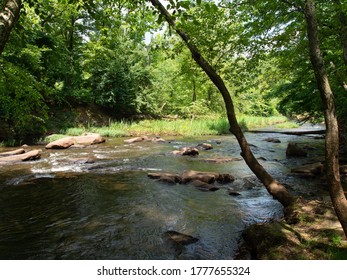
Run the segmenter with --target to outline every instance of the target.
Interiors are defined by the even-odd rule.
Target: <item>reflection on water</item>
[[[243,161],[236,161],[223,164],[213,164],[202,161],[203,158],[220,157],[240,157],[240,151],[233,136],[222,136],[217,138],[206,137],[198,139],[181,139],[164,143],[151,143],[123,144],[123,139],[109,139],[106,144],[79,149],[72,149],[56,151],[43,151],[43,157],[40,161],[0,166],[0,259],[233,259],[241,233],[245,226],[252,223],[281,217],[281,207],[254,178]],[[182,172],[189,169],[203,171],[213,171],[233,174],[237,179],[234,183],[224,186],[217,192],[202,192],[188,185],[166,185],[147,178],[147,172],[154,171]],[[290,182],[297,189],[308,183],[301,179],[290,177],[287,172],[296,162],[285,159],[285,150],[287,142],[293,139],[303,141],[309,138],[281,135],[276,137],[281,139],[282,143],[276,144],[264,142],[264,134],[249,134],[248,137],[257,156],[262,157],[262,163],[278,178]],[[162,237],[168,229],[191,235],[199,239],[196,243],[188,245],[179,252]],[[193,146],[208,141],[215,147],[212,151],[204,151],[196,158],[170,156],[169,152],[182,146]],[[239,191],[242,195],[235,197],[228,195],[229,188]],[[92,158],[94,163],[81,163],[72,159]],[[321,145],[315,140],[309,140],[314,145]]]

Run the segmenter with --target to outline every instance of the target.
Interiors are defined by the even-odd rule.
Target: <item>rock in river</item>
[[[196,243],[199,239],[189,235],[177,232],[178,231],[169,230],[171,231],[167,231],[164,233],[164,237],[173,242],[180,245],[188,245],[194,243]]]
[[[34,150],[21,154],[8,156],[2,157],[0,159],[0,163],[17,162],[23,161],[36,160],[41,158],[41,150]]]
[[[81,136],[69,137],[65,137],[61,139],[54,141],[50,143],[45,146],[46,149],[66,149],[74,145],[92,145],[101,143],[105,142],[105,139],[98,134],[90,133],[91,134],[86,134]]]
[[[0,153],[0,157],[5,157],[9,156],[22,154],[26,152],[25,151],[23,148],[22,148],[15,150],[6,152]]]

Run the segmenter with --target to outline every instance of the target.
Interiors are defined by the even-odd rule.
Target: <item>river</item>
[[[37,161],[14,164],[0,165],[0,259],[178,259],[234,259],[242,231],[249,224],[280,218],[282,214],[281,205],[270,196],[254,177],[243,160],[220,164],[206,162],[202,159],[210,158],[233,157],[241,159],[236,139],[232,135],[194,138],[173,137],[164,143],[143,142],[125,145],[123,138],[108,139],[104,144],[82,148],[71,148],[64,150],[45,150],[41,147],[31,147],[43,149],[42,158]],[[321,198],[327,196],[322,179],[303,178],[290,174],[290,169],[301,164],[312,162],[322,159],[323,153],[322,148],[323,140],[314,138],[314,135],[300,136],[278,134],[246,133],[247,138],[252,145],[252,150],[269,172],[276,178],[287,185],[291,192],[302,195]],[[180,173],[185,170],[210,171],[233,174],[236,178],[235,182],[223,186],[216,192],[203,192],[189,185],[170,185],[147,178],[147,172],[175,172]],[[164,232],[171,230],[197,237],[200,241],[178,249],[164,238]],[[184,146],[194,146],[205,142],[212,144],[214,148],[208,151],[201,151],[199,157],[172,156],[169,152]],[[285,153],[289,140],[309,146],[309,156],[305,158],[287,159]],[[275,137],[282,143],[270,143],[262,140],[268,137]],[[227,193],[229,189],[239,192],[240,196],[232,196]],[[85,163],[85,158],[93,159],[93,163]],[[70,160],[84,158],[76,162]]]

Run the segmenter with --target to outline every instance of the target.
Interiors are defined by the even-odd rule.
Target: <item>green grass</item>
[[[275,128],[280,129],[291,129],[300,127],[300,125],[294,122],[286,121],[286,122],[278,124],[275,125]]]
[[[166,120],[145,120],[137,122],[130,122],[124,121],[111,123],[107,126],[99,127],[88,126],[84,127],[83,126],[65,129],[58,135],[50,136],[50,138],[45,140],[53,141],[60,138],[64,135],[76,136],[88,132],[97,133],[104,137],[121,137],[147,135],[174,136],[189,136],[218,135],[229,134],[229,124],[226,118],[215,116],[213,117],[206,117],[206,119],[198,119],[192,120],[188,119]],[[259,117],[240,115],[238,118],[240,125],[244,130],[259,128],[287,122],[286,118],[281,116],[271,117]]]

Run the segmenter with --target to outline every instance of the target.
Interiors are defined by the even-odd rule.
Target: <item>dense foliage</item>
[[[134,1],[118,0],[114,1],[50,0],[24,1],[20,19],[12,33],[4,51],[0,57],[0,113],[2,137],[19,139],[45,132],[54,112],[68,108],[96,105],[112,113],[116,118],[127,118],[142,115],[155,117],[174,115],[185,118],[194,118],[224,112],[223,103],[215,88],[193,61],[189,53],[182,43],[146,1]],[[263,116],[282,114],[289,116],[303,116],[320,121],[322,106],[317,93],[313,71],[309,61],[302,8],[303,1],[262,1],[258,0],[220,1],[171,1],[167,2],[179,25],[187,31],[204,55],[225,80],[236,101],[236,107],[239,113]],[[321,0],[318,5],[322,46],[333,83],[338,112],[341,117],[346,115],[347,94],[343,85],[346,81],[347,65],[343,58],[344,42],[347,37],[346,17],[347,5],[339,0],[329,2]]]

